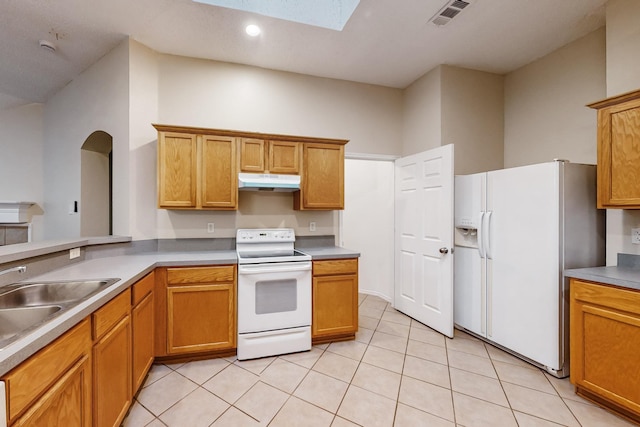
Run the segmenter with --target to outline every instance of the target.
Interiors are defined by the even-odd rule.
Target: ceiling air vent
[[[453,0],[444,5],[429,21],[438,26],[444,25],[450,21],[456,16],[465,8],[471,3],[463,0]]]

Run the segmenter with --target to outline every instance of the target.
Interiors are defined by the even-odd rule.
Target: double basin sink
[[[69,281],[20,283],[5,286],[0,289],[0,349],[28,334],[63,312],[114,283],[120,279],[114,278],[113,279]]]

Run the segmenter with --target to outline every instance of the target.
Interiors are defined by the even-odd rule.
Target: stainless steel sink
[[[54,314],[63,308],[57,305],[48,305],[46,306],[28,307],[0,309],[0,343],[11,338],[40,324]]]
[[[67,281],[56,282],[24,283],[11,285],[12,289],[0,291],[0,309],[7,308],[62,304],[78,301],[87,298],[102,289],[116,282],[119,279],[106,279],[103,280]]]
[[[0,288],[0,349],[17,340],[43,325],[65,311],[119,280],[115,278],[110,279],[25,283],[16,283]]]

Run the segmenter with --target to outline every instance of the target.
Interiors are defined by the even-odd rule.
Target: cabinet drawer
[[[89,319],[86,319],[79,324],[7,374],[2,379],[7,383],[8,407],[8,417],[11,422],[84,355],[89,354],[91,347],[91,336]]]
[[[131,302],[131,292],[128,288],[104,306],[92,314],[93,328],[93,339],[98,340],[124,317],[130,312]]]
[[[357,257],[353,259],[344,259],[336,260],[316,261],[313,262],[313,276],[315,276],[345,274],[357,274],[358,270],[358,262]]]
[[[136,282],[132,288],[132,306],[136,305],[143,300],[146,295],[153,291],[155,284],[155,275],[153,271],[137,282]]]
[[[174,268],[167,269],[167,283],[170,285],[193,284],[202,283],[227,283],[235,281],[235,266],[217,266],[213,267]]]

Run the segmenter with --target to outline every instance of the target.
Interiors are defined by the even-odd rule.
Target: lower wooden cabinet
[[[132,308],[131,312],[132,334],[132,385],[134,394],[142,386],[147,373],[153,364],[154,356],[154,319],[155,315],[154,310],[154,298],[155,276],[154,271],[146,276],[135,284],[132,289]]]
[[[90,427],[92,423],[91,323],[87,318],[72,329],[2,377],[6,384],[8,400],[7,405],[7,417],[9,426],[73,426]]]
[[[234,349],[236,345],[236,265],[222,266],[178,268],[170,268],[166,270],[166,355],[189,354]]]
[[[341,339],[353,339],[358,329],[358,259],[341,259],[339,260],[313,261],[312,306],[312,338],[314,343],[318,343]]]
[[[94,339],[93,355],[94,407],[94,427],[119,426],[123,420],[132,401],[131,326],[130,312],[131,308],[131,291],[127,289],[92,315]]]
[[[571,279],[570,288],[570,323],[571,381],[575,386],[578,394],[610,408],[640,423],[640,370],[638,361],[640,346],[640,291],[628,290],[607,285]]]

